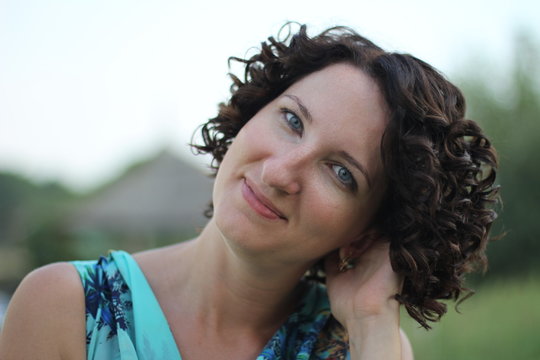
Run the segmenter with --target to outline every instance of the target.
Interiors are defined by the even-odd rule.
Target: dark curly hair
[[[374,224],[380,233],[390,241],[390,256],[393,269],[405,277],[403,291],[394,297],[406,307],[409,314],[425,328],[431,328],[426,321],[437,321],[446,311],[446,305],[439,300],[448,299],[459,300],[469,296],[472,292],[464,287],[464,275],[478,266],[484,270],[487,264],[485,249],[491,224],[497,216],[492,207],[497,198],[497,188],[494,184],[497,162],[495,150],[474,121],[465,119],[465,101],[461,91],[428,64],[408,54],[387,52],[347,27],[331,28],[314,37],[307,36],[306,26],[302,25],[296,33],[278,41],[273,37],[262,43],[260,51],[248,59],[230,58],[246,65],[243,80],[232,74],[231,99],[219,105],[219,114],[200,127],[204,144],[194,146],[197,152],[213,154],[212,167],[216,172],[233,139],[244,125],[263,107],[301,78],[334,63],[350,63],[371,76],[379,84],[390,111],[390,121],[384,134],[381,149],[385,173],[389,185]],[[291,23],[282,28],[291,30]]]

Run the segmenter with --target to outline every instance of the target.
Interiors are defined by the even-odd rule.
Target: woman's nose
[[[302,189],[305,169],[305,155],[298,152],[289,152],[291,153],[272,156],[264,160],[262,172],[262,180],[266,185],[291,195],[299,193]]]

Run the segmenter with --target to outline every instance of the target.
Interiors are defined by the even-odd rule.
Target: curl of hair
[[[374,221],[379,232],[390,241],[390,257],[394,271],[405,277],[403,291],[395,297],[418,323],[429,330],[428,321],[438,321],[446,311],[446,305],[439,300],[451,299],[460,301],[473,294],[463,286],[464,275],[478,267],[485,269],[487,263],[485,252],[490,227],[496,216],[493,206],[497,199],[498,187],[494,186],[497,163],[495,150],[476,123],[465,118],[465,101],[461,92],[430,65],[410,55],[387,52],[349,28],[343,27],[331,28],[314,37],[307,36],[306,26],[302,25],[297,33],[282,40],[271,37],[261,44],[260,51],[248,59],[230,58],[245,65],[243,80],[232,74],[231,99],[219,105],[219,114],[200,127],[204,144],[193,145],[198,152],[213,154],[212,166],[216,172],[229,146],[242,127],[263,107],[304,76],[335,63],[349,63],[364,71],[377,81],[390,111],[390,121],[384,134],[381,149],[388,186],[385,197]]]

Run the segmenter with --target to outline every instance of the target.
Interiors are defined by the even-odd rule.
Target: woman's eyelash
[[[302,134],[304,129],[303,123],[299,116],[297,116],[294,112],[289,109],[286,108],[282,108],[281,111],[283,115],[285,121],[290,128],[294,131],[300,134]]]
[[[351,171],[349,170],[345,167],[339,164],[330,164],[330,166],[335,175],[338,180],[339,181],[353,191],[355,191],[357,187],[357,184]]]

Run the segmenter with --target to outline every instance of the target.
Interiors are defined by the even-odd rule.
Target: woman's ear
[[[345,246],[339,249],[339,255],[340,263],[345,265],[346,264],[354,264],[355,260],[361,256],[365,252],[370,248],[379,236],[377,230],[369,229],[364,232],[355,239]]]

